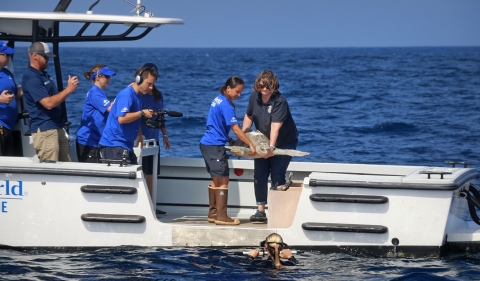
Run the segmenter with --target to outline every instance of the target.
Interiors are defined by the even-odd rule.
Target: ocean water
[[[106,91],[112,101],[118,92],[132,81],[135,70],[146,62],[153,62],[159,66],[160,74],[157,85],[165,97],[165,109],[183,112],[183,118],[168,118],[167,128],[172,147],[170,151],[161,150],[162,157],[201,157],[197,144],[203,134],[210,103],[228,77],[239,74],[245,81],[246,86],[242,96],[235,101],[237,117],[242,121],[254,80],[262,69],[272,69],[279,79],[281,92],[286,96],[300,133],[298,149],[311,154],[295,161],[444,166],[445,160],[470,161],[480,165],[479,143],[480,135],[480,47],[396,48],[366,48],[232,49],[144,48],[126,49],[79,48],[65,47],[60,53],[63,82],[68,75],[82,76],[80,87],[66,100],[72,134],[78,127],[85,95],[92,84],[81,75],[97,63],[104,63],[117,72]],[[169,249],[121,247],[88,252],[58,253],[39,251],[0,251],[0,279],[13,280],[242,280],[250,279],[301,280],[478,280],[480,275],[480,255],[467,253],[436,259],[387,259],[353,255],[310,252],[298,256],[301,266],[276,270],[253,267],[242,263],[243,257],[228,249],[180,248]],[[18,48],[14,64],[17,81],[21,81],[22,72],[27,67],[26,48]],[[48,71],[54,77],[52,61]]]

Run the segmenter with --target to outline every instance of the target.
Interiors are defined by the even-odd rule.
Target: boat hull
[[[416,166],[336,164],[292,162],[288,170],[295,173],[293,185],[286,191],[269,191],[268,224],[251,223],[248,218],[256,208],[253,189],[253,160],[230,160],[231,174],[229,206],[229,215],[241,219],[240,226],[219,226],[207,222],[209,177],[200,159],[162,158],[155,200],[151,200],[140,166],[73,163],[40,163],[26,158],[3,157],[0,172],[1,230],[0,245],[5,248],[72,250],[123,246],[127,245],[153,247],[216,247],[253,248],[270,233],[277,232],[296,249],[396,257],[440,256],[449,251],[478,250],[480,227],[470,220],[466,200],[458,196],[460,190],[465,189],[479,175],[475,169],[464,168],[458,169],[434,168],[451,172],[442,179],[429,179],[422,172],[433,168]],[[158,206],[168,214],[157,217],[154,210]]]

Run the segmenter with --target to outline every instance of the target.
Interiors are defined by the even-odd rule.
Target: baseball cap
[[[99,70],[95,72],[91,75],[91,79],[93,80],[96,76],[100,74],[108,76],[113,76],[117,73],[111,70],[106,66],[104,66]]]
[[[46,43],[42,42],[34,42],[29,48],[28,53],[31,54],[35,53],[42,54],[50,58],[55,58],[56,56],[56,55],[50,52],[50,48],[49,47]]]
[[[14,49],[9,47],[2,41],[0,41],[0,52],[3,53],[4,53],[8,55],[12,55],[15,51]]]

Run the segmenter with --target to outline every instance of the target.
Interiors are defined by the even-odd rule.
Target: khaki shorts
[[[32,134],[33,144],[40,162],[51,161],[57,162],[58,161],[67,162],[71,162],[70,149],[69,141],[64,130],[65,129],[52,129],[41,132],[38,128],[37,132]]]

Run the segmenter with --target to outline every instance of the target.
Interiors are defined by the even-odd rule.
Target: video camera
[[[149,119],[147,119],[143,121],[145,125],[151,128],[161,128],[165,127],[165,121],[166,123],[165,115],[167,115],[171,117],[182,117],[183,113],[178,112],[174,111],[167,111],[162,109],[155,112],[155,116]]]

